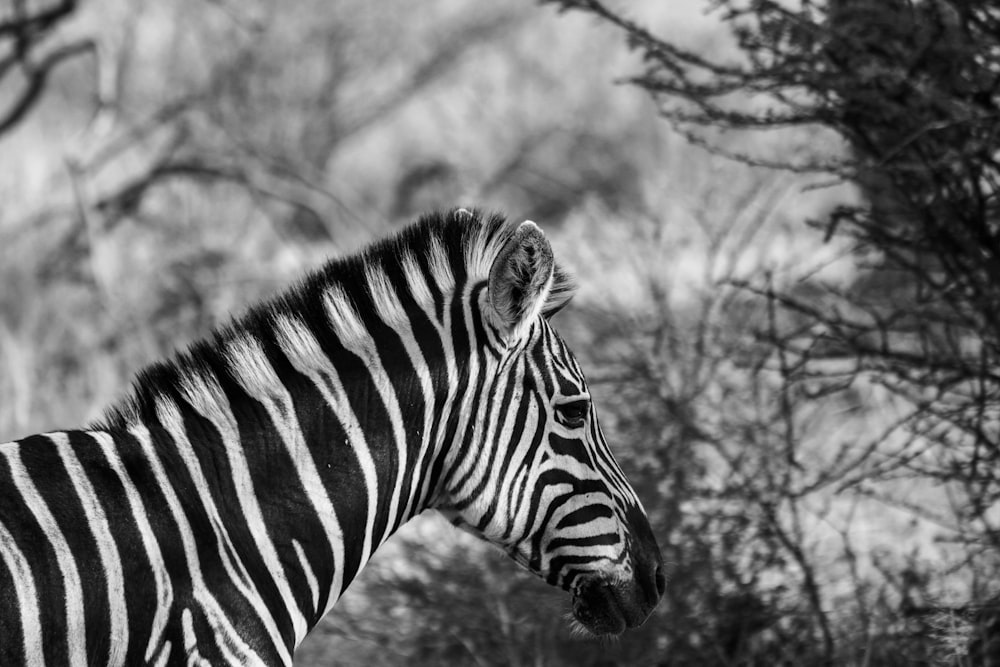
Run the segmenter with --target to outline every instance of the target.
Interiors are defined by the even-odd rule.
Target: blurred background
[[[295,655],[300,665],[830,665],[997,664],[1000,513],[997,347],[1000,288],[996,169],[1000,131],[1000,20],[992,3],[832,0],[828,3],[630,2],[627,15],[596,2],[506,3],[382,0],[0,0],[0,441],[95,420],[141,367],[179,348],[333,256],[346,254],[432,210],[471,205],[539,222],[582,287],[575,302],[555,320],[587,373],[608,440],[647,507],[671,573],[664,601],[644,627],[612,642],[579,637],[570,632],[568,598],[434,516],[419,517],[392,539]]]

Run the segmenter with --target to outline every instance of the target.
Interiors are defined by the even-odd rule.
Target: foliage
[[[998,549],[1000,484],[996,462],[1000,456],[997,305],[1000,294],[1000,161],[1000,16],[994,3],[938,0],[931,2],[840,0],[795,3],[726,1],[713,3],[731,29],[740,57],[725,62],[676,46],[599,2],[573,0],[555,4],[593,14],[623,29],[644,60],[644,72],[629,80],[655,97],[663,117],[693,141],[751,164],[764,164],[793,171],[825,173],[857,184],[866,199],[861,205],[841,205],[813,224],[827,237],[847,240],[860,270],[849,286],[812,280],[778,288],[765,277],[739,282],[748,292],[763,298],[778,315],[759,329],[774,350],[788,391],[824,401],[844,400],[860,386],[877,385],[889,391],[903,411],[890,429],[872,439],[866,455],[834,467],[840,490],[878,498],[939,524],[941,539],[956,546],[949,565],[968,582],[958,608],[964,614],[992,613]],[[802,141],[779,156],[738,149],[720,139],[719,131],[772,131],[792,127],[808,130],[799,138],[837,138],[845,148],[834,156]],[[932,572],[899,572],[902,624],[926,633],[932,616],[952,608],[934,599],[914,604],[910,596],[940,583]],[[913,483],[940,491],[913,498]],[[832,638],[824,632],[828,658],[832,660]]]

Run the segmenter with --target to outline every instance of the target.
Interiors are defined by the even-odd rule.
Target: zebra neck
[[[245,587],[258,592],[284,633],[296,642],[330,609],[378,547],[407,520],[436,503],[445,464],[474,443],[476,415],[495,361],[480,348],[474,326],[463,321],[471,308],[468,301],[437,310],[425,304],[405,318],[376,316],[364,309],[349,316],[332,317],[348,309],[347,299],[333,291],[323,292],[324,318],[309,317],[304,309],[272,311],[252,326],[235,326],[140,376],[134,394],[113,410],[105,427],[117,432],[130,431],[163,461],[165,472],[190,514],[211,517],[194,537],[201,543],[220,542],[233,559],[224,576],[248,579]]]
[[[156,399],[155,418],[143,420],[161,448],[189,451],[206,488],[198,497],[220,516],[233,552],[246,562],[258,563],[255,586],[279,592],[270,605],[276,617],[301,618],[302,634],[329,610],[380,545],[405,522],[428,507],[437,488],[436,479],[446,445],[469,427],[467,414],[455,409],[462,401],[460,388],[470,386],[470,365],[442,352],[417,355],[410,343],[397,336],[394,343],[379,339],[379,355],[374,346],[318,334],[295,320],[279,320],[271,337],[233,337],[221,351],[216,373],[203,368],[176,379],[176,396]]]

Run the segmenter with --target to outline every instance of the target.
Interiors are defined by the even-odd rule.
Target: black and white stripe
[[[459,210],[426,218],[356,256],[332,262],[289,291],[170,359],[140,373],[130,394],[91,429],[50,433],[0,445],[0,665],[291,664],[294,648],[333,605],[380,544],[415,514],[433,507],[501,548],[550,583],[573,591],[576,617],[593,632],[617,632],[642,622],[663,591],[659,553],[640,505],[604,442],[580,367],[547,320],[572,297],[571,282],[553,260],[550,246],[534,223],[510,224],[504,218]]]

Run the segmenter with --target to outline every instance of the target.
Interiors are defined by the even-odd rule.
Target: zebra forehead
[[[553,348],[553,355],[563,372],[569,373],[579,377],[582,381],[582,371],[577,361],[575,356],[563,339],[552,327],[547,327],[547,344]]]
[[[586,384],[582,371],[571,350],[558,335],[553,328],[546,323],[542,323],[539,333],[531,350],[534,363],[556,378],[558,386],[553,388],[558,390],[564,395],[571,395],[578,394],[585,389]]]

